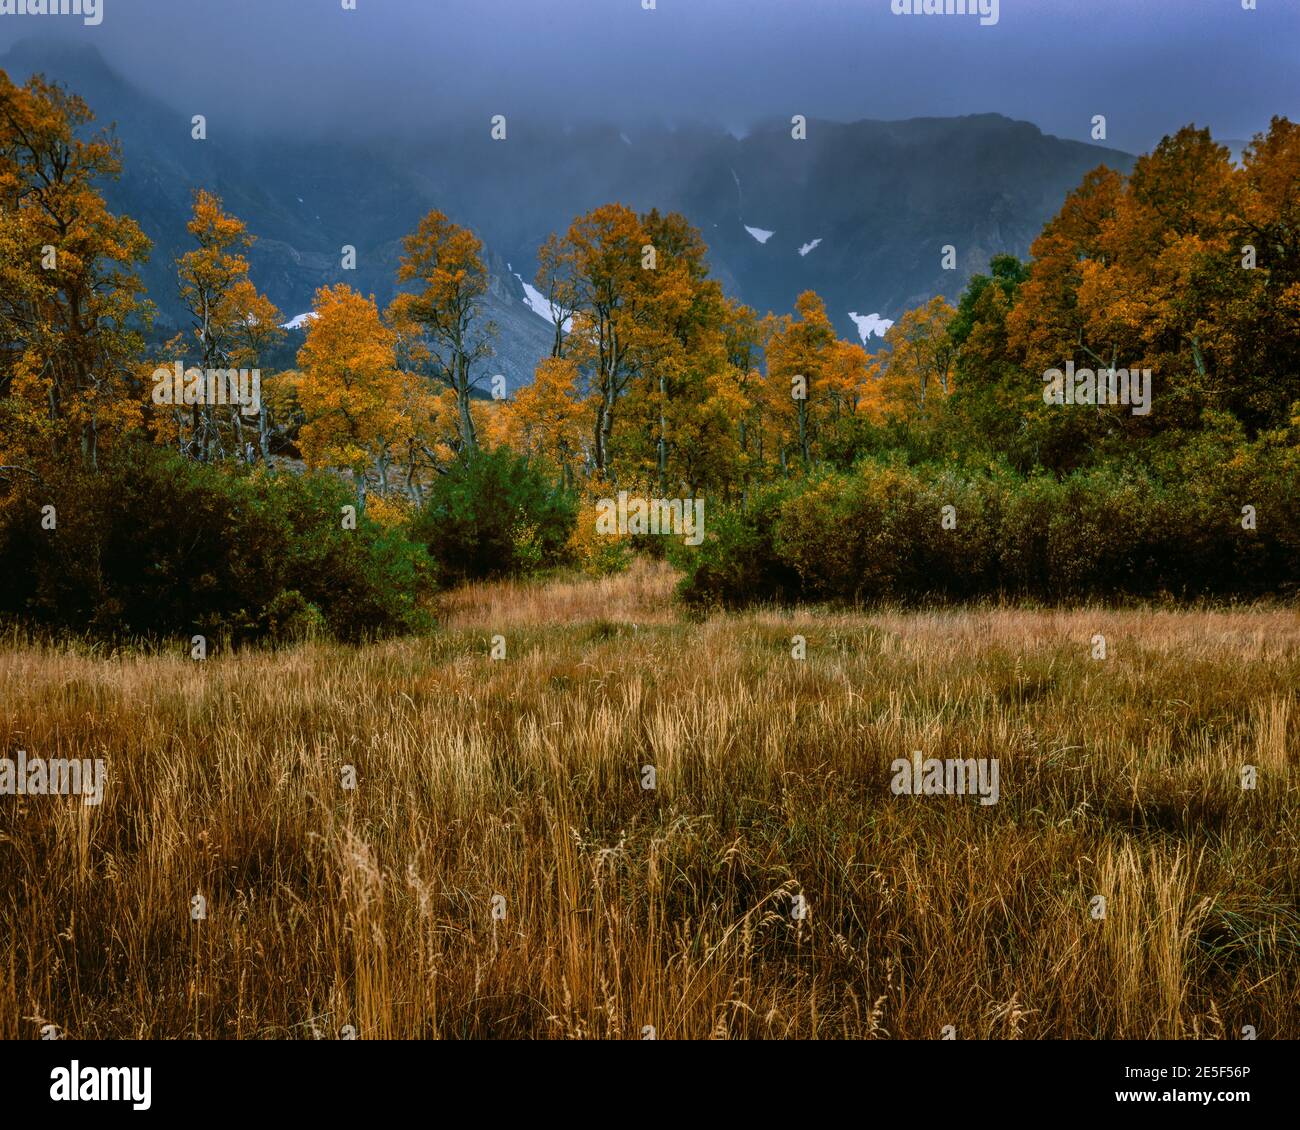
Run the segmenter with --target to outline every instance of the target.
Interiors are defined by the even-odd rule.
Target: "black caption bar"
[[[684,1054],[673,1046],[546,1048],[533,1043],[484,1046],[338,1040],[310,1042],[22,1042],[5,1047],[4,1109],[19,1116],[94,1118],[109,1111],[126,1118],[173,1117],[201,1110],[206,1115],[368,1115],[397,1112],[454,1090],[465,1101],[483,1100],[498,1115],[516,1103],[525,1111],[565,1093],[588,1109],[607,1091],[610,1099],[694,1094],[734,1116],[736,1106],[770,1107],[775,1098],[767,1083],[786,1088],[803,1116],[821,1102],[842,1104],[848,1079],[858,1100],[895,1094],[920,1116],[969,1113],[972,1102],[1014,1103],[1023,1111],[1194,1109],[1222,1116],[1230,1106],[1256,1117],[1282,1111],[1294,1087],[1295,1043],[1270,1041],[1111,1043],[937,1041],[923,1045],[885,1041],[816,1046],[767,1044]]]

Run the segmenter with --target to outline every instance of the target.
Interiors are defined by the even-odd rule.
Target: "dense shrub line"
[[[847,472],[828,470],[759,492],[744,506],[713,514],[709,535],[695,553],[674,549],[686,575],[678,592],[689,604],[731,606],[762,600],[898,601],[1024,597],[1052,602],[1123,597],[1227,597],[1294,596],[1300,588],[1300,483],[1294,449],[1259,444],[1166,481],[1151,469],[1100,466],[1058,479],[1045,474],[1023,477],[1005,470],[971,471],[866,461]],[[1255,507],[1255,529],[1243,528],[1243,506]],[[953,507],[956,528],[943,528],[945,506]]]
[[[361,514],[354,529],[344,529],[344,507],[356,501],[347,485],[332,475],[271,474],[195,464],[165,450],[127,445],[102,462],[97,474],[66,468],[50,478],[18,480],[0,508],[0,613],[23,622],[101,638],[203,635],[240,641],[259,638],[291,638],[319,629],[347,641],[413,629],[422,624],[421,597],[426,588],[427,557],[401,530],[385,530]],[[43,521],[53,505],[53,529]]]
[[[356,500],[350,485],[334,475],[279,473],[194,464],[162,449],[124,444],[93,473],[67,469],[48,479],[12,478],[0,501],[0,616],[27,624],[104,638],[207,635],[210,639],[283,641],[318,632],[349,641],[422,630],[430,625],[429,598],[437,585],[550,569],[574,561],[577,526],[592,515],[530,460],[504,449],[464,456],[430,486],[422,506],[359,512],[353,529],[341,517]],[[1244,444],[1237,434],[1190,443],[1145,465],[1100,464],[1060,478],[954,464],[909,464],[900,452],[866,458],[847,470],[828,467],[755,490],[743,506],[709,505],[704,544],[692,550],[673,538],[664,545],[685,574],[678,594],[692,606],[736,606],[756,601],[903,602],[1013,598],[1060,602],[1124,598],[1293,597],[1300,593],[1300,475],[1296,448],[1279,436]],[[1243,507],[1253,507],[1254,529],[1243,524]]]
[[[352,485],[331,473],[272,473],[228,465],[199,465],[162,448],[128,444],[105,456],[95,473],[64,467],[46,477],[18,476],[0,494],[0,616],[34,627],[64,630],[97,638],[203,636],[240,643],[256,640],[288,641],[315,633],[351,642],[430,627],[429,598],[437,585],[547,569],[565,560],[577,503],[528,460],[505,450],[465,455],[433,483],[421,508],[363,507],[345,522],[345,507],[358,507]]]

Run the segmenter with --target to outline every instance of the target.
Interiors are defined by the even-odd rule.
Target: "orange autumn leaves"
[[[1245,151],[1239,164],[1203,129],[1187,126],[1138,159],[1128,178],[1107,169],[1096,169],[1070,197],[1033,245],[1033,267],[1007,320],[1009,349],[1028,371],[1038,373],[1071,359],[1082,366],[1152,368],[1165,422],[1190,426],[1203,408],[1225,408],[1256,427],[1282,419],[1292,396],[1300,318],[1300,127],[1279,117]]]
[[[841,338],[820,296],[805,291],[788,314],[762,316],[727,295],[711,273],[702,235],[681,215],[606,204],[580,216],[541,246],[535,284],[554,316],[550,352],[527,381],[494,387],[494,327],[486,316],[492,282],[480,238],[437,210],[403,241],[396,298],[387,309],[342,283],[318,291],[295,372],[264,376],[263,409],[251,420],[226,405],[151,406],[142,334],[151,313],[135,271],[149,247],[137,225],[108,211],[96,185],[119,170],[117,150],[107,138],[83,136],[92,116],[82,101],[36,78],[20,89],[0,75],[0,467],[79,457],[89,466],[117,435],[139,429],[199,461],[271,462],[271,452],[297,449],[312,468],[332,468],[418,503],[424,486],[462,452],[507,445],[543,461],[566,485],[637,482],[665,491],[742,496],[751,485],[827,461],[849,462],[873,443],[872,426],[891,425],[944,440],[946,451],[984,442],[1001,451],[1023,432],[1023,461],[1051,464],[1055,448],[1083,449],[1096,438],[1076,417],[1042,419],[1040,374],[1071,359],[1078,365],[1152,368],[1162,408],[1159,418],[1122,416],[1096,424],[1124,438],[1160,427],[1195,428],[1204,409],[1227,410],[1249,429],[1277,428],[1300,408],[1300,127],[1278,118],[1235,165],[1207,131],[1189,127],[1163,141],[1126,176],[1101,167],[1088,175],[1033,244],[1033,263],[980,290],[975,279],[955,309],[940,296],[902,314],[873,351]],[[198,190],[188,230],[193,245],[176,259],[179,294],[191,324],[166,349],[205,368],[261,367],[282,337],[281,314],[250,278],[251,232],[208,191]],[[971,420],[989,434],[961,438]]]
[[[434,212],[406,242],[401,278],[423,289],[398,296],[384,316],[373,302],[341,286],[321,291],[293,381],[303,416],[302,451],[310,465],[375,471],[385,485],[396,466],[411,485],[460,450],[504,444],[544,461],[564,482],[630,480],[677,488],[740,490],[756,477],[767,477],[819,459],[824,438],[838,425],[854,416],[913,418],[951,390],[950,307],[940,299],[902,318],[875,356],[837,336],[820,297],[810,292],[800,296],[793,316],[763,318],[727,297],[709,275],[702,237],[681,217],[606,205],[582,217],[543,246],[537,284],[557,316],[553,355],[539,362],[531,383],[500,399],[483,399],[472,376],[490,354],[491,329],[481,314],[487,279],[478,238]]]
[[[270,461],[272,441],[291,436],[309,466],[334,469],[419,499],[422,484],[463,450],[507,444],[546,462],[571,486],[582,476],[729,491],[818,457],[828,430],[853,414],[882,414],[888,406],[879,366],[856,344],[839,341],[817,296],[804,295],[793,317],[764,319],[726,296],[710,274],[701,234],[681,216],[608,204],[579,217],[540,249],[537,284],[556,314],[552,356],[541,361],[531,381],[497,401],[484,396],[494,330],[483,314],[489,279],[478,237],[435,211],[405,240],[397,281],[403,291],[386,311],[342,283],[320,290],[295,372],[264,375],[262,410],[250,420],[229,405],[148,405],[150,363],[128,325],[149,312],[132,271],[148,246],[131,220],[110,217],[92,181],[115,172],[117,157],[109,142],[75,139],[92,116],[82,103],[38,82],[0,90],[5,127],[0,189],[7,194],[0,239],[6,251],[0,281],[8,348],[3,369],[5,414],[29,451],[57,444],[81,449],[92,462],[97,445],[142,423],[154,441],[176,447],[197,461]],[[248,255],[255,238],[212,192],[198,190],[188,228],[192,246],[177,258],[178,291],[191,323],[163,352],[204,368],[259,367],[282,338],[280,311],[252,284]],[[41,272],[36,260],[47,241],[58,246],[59,271]],[[900,388],[908,370],[899,356],[890,369]],[[806,388],[803,400],[790,396],[794,369]]]
[[[743,487],[750,479],[813,456],[827,423],[858,413],[883,410],[879,381],[863,348],[837,339],[820,298],[803,295],[795,318],[763,319],[726,297],[709,274],[702,237],[682,217],[607,205],[579,218],[542,248],[538,285],[557,315],[553,355],[539,362],[531,383],[496,401],[474,396],[473,374],[489,354],[491,329],[481,314],[487,279],[477,238],[434,212],[406,242],[401,278],[421,289],[400,295],[382,316],[374,302],[342,287],[321,291],[295,376],[303,453],[309,464],[363,472],[373,467],[385,484],[396,466],[410,485],[459,450],[504,444],[542,460],[569,486],[582,476],[702,488]],[[806,396],[794,399],[788,375],[798,370]],[[910,370],[900,360],[893,368],[898,385]]]
[[[151,313],[136,271],[151,246],[135,221],[110,213],[97,186],[120,173],[120,151],[108,134],[86,135],[93,116],[83,100],[37,76],[19,88],[0,72],[0,464],[26,466],[41,458],[76,458],[94,467],[101,446],[121,431],[138,425],[142,414],[130,390],[131,365],[142,349],[141,327],[147,326]]]
[[[403,383],[395,361],[395,332],[384,324],[374,302],[341,285],[321,289],[316,296],[316,313],[297,361],[302,371],[295,382],[297,401],[307,420],[299,430],[299,444],[309,466],[325,465],[348,469],[360,477],[372,466],[385,467],[391,462],[393,449],[408,435],[412,421],[403,414]]]
[[[256,289],[249,276],[250,266],[244,253],[256,242],[241,220],[224,212],[219,198],[203,189],[194,193],[192,216],[186,228],[198,247],[181,255],[176,261],[180,298],[191,319],[191,333],[175,336],[163,352],[174,357],[188,357],[197,352],[200,369],[260,368],[261,360],[285,335],[280,326],[281,314],[276,306]],[[232,456],[248,462],[269,457],[269,413],[259,408],[251,434],[238,407],[204,404],[157,414],[153,422],[156,439],[172,444],[201,463]]]
[[[382,492],[395,486],[395,472],[408,492],[418,496],[421,468],[451,460],[459,435],[459,414],[454,390],[441,390],[398,362],[401,333],[380,314],[373,297],[364,297],[344,284],[319,289],[315,298],[316,315],[308,324],[306,340],[298,354],[298,371],[288,375],[303,422],[298,433],[300,451],[310,468],[328,467],[351,472],[362,496],[367,473],[375,471]]]

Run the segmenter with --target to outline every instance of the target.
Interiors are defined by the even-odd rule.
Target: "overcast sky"
[[[798,113],[843,120],[996,112],[1034,122],[1050,133],[1087,140],[1093,114],[1107,115],[1111,146],[1143,152],[1164,134],[1192,120],[1225,139],[1250,137],[1274,115],[1300,116],[1300,0],[1258,0],[1258,11],[1242,10],[1242,0],[1001,0],[996,26],[981,26],[978,17],[893,15],[890,0],[659,0],[650,12],[637,0],[356,0],[356,11],[343,11],[341,0],[103,0],[103,24],[86,28],[77,17],[0,15],[0,52],[21,37],[53,34],[96,45],[131,81],[176,105],[278,130],[437,128],[442,122],[498,113],[596,117],[630,125],[641,119],[698,117],[740,129],[757,118]]]

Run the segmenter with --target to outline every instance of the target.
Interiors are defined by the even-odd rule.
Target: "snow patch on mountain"
[[[855,312],[850,312],[849,316],[856,325],[863,344],[867,343],[869,337],[874,335],[883,338],[885,334],[894,323],[892,320],[881,317],[877,312],[867,315],[860,315]]]
[[[547,299],[536,287],[525,281],[520,273],[511,271],[519,281],[525,292],[525,296],[523,300],[532,310],[551,324],[555,325],[555,316]],[[562,327],[565,333],[570,331],[572,324],[572,317],[565,319]]]
[[[823,242],[822,238],[818,238],[801,246],[799,250],[800,257],[806,257],[810,252],[814,250]]]
[[[759,228],[745,225],[745,230],[757,241],[761,244],[765,244],[775,233],[773,231],[769,231]]]
[[[313,311],[300,314],[296,316],[289,321],[280,326],[284,329],[295,330],[304,329],[309,321],[316,319],[319,315]]]

